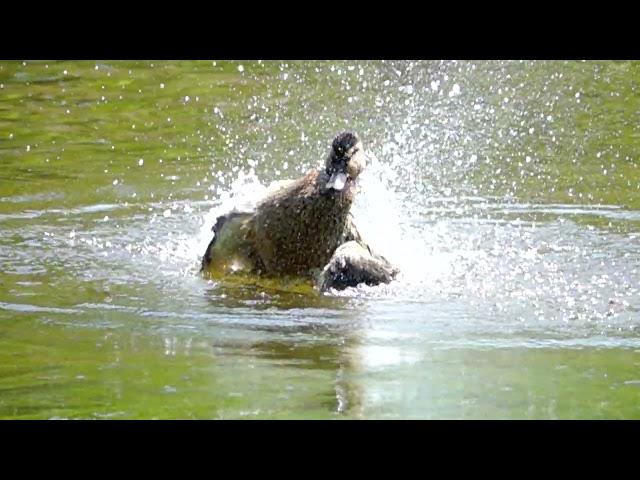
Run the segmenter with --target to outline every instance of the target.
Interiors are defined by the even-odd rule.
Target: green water
[[[640,62],[327,62],[1,61],[0,66],[0,419],[92,418],[319,418],[640,418],[640,170]],[[320,165],[333,135],[344,128],[359,131],[374,161],[363,176],[353,214],[370,243],[400,267],[403,274],[393,284],[322,295],[289,285],[210,281],[197,274],[215,217],[239,201],[253,200],[270,181],[291,178]]]

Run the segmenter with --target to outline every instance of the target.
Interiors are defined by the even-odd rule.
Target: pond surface
[[[240,62],[0,61],[0,419],[298,418],[331,419],[442,418],[640,418],[640,62],[360,62]],[[252,201],[269,182],[296,177],[321,164],[334,135],[345,128],[359,132],[374,161],[363,175],[354,210],[357,224],[372,246],[402,268],[400,278],[388,286],[364,287],[321,295],[280,286],[207,281],[197,273],[216,216],[237,203]]]

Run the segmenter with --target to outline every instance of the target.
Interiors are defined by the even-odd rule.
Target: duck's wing
[[[364,241],[355,224],[353,216],[350,212],[347,217],[343,239],[343,243],[350,241],[355,241],[364,245],[369,248]]]
[[[316,281],[321,292],[332,288],[341,290],[347,287],[353,287],[363,283],[369,285],[377,285],[381,283],[390,283],[400,271],[383,257],[371,252],[365,245],[353,240],[345,243],[338,247],[329,262],[325,267]]]
[[[343,244],[350,241],[355,241],[368,251],[370,255],[390,265],[387,259],[373,251],[366,241],[365,242],[362,236],[355,225],[353,215],[349,212],[347,219],[343,240]]]
[[[273,181],[267,188],[265,195],[266,196],[272,195],[274,193],[286,187],[288,187],[292,185],[295,181],[295,179],[288,179],[286,180],[281,180]]]
[[[349,213],[345,227],[342,244],[338,247],[318,278],[318,285],[321,291],[325,291],[331,288],[341,290],[348,287],[354,287],[362,283],[369,285],[377,285],[381,283],[388,283],[396,277],[400,270],[392,265],[387,259],[372,250],[368,243],[364,241],[353,219],[353,215]]]

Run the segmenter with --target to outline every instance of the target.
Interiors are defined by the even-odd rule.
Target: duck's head
[[[352,186],[358,176],[365,168],[367,159],[365,152],[360,139],[355,133],[349,132],[344,132],[339,134],[334,138],[330,152],[327,158],[325,168],[329,179],[326,185],[327,191],[341,191],[348,187]]]

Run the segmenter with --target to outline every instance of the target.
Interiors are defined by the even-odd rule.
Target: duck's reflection
[[[213,288],[207,297],[215,307],[238,309],[244,312],[238,316],[239,321],[224,323],[225,331],[235,333],[226,336],[223,342],[225,349],[233,349],[234,354],[250,360],[258,359],[273,368],[291,369],[308,370],[310,375],[302,375],[301,380],[293,383],[294,393],[297,384],[302,391],[307,383],[304,379],[322,379],[325,385],[310,401],[301,391],[299,401],[304,402],[303,408],[310,411],[324,410],[348,418],[362,418],[362,397],[361,386],[354,380],[357,373],[357,352],[361,343],[362,317],[358,299],[317,294],[309,295],[286,291],[270,292],[266,295],[258,295],[258,290],[246,287]],[[250,307],[255,314],[252,318],[243,307]],[[230,340],[240,334],[237,343]],[[312,391],[318,392],[316,384]]]
[[[272,361],[275,365],[284,365],[305,370],[322,370],[330,373],[331,383],[327,386],[326,393],[322,394],[317,400],[323,409],[350,417],[360,418],[362,411],[361,393],[359,385],[353,381],[352,353],[356,339],[354,335],[338,335],[333,332],[321,338],[318,334],[318,328],[313,328],[315,340],[304,343],[299,343],[295,341],[265,341],[252,344],[251,349],[251,355]]]

